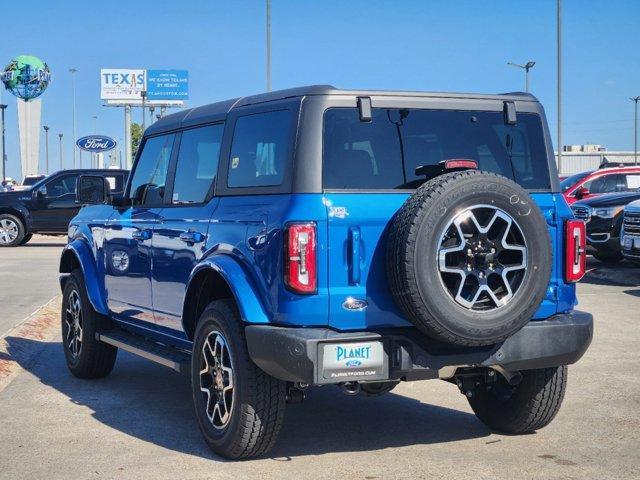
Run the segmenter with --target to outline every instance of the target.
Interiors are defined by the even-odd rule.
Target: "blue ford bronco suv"
[[[263,455],[275,444],[287,403],[302,401],[307,387],[334,384],[348,394],[382,395],[403,381],[439,379],[456,384],[480,420],[493,430],[517,434],[547,426],[559,409],[567,383],[567,366],[582,357],[592,339],[593,316],[576,310],[575,282],[585,273],[585,228],[562,199],[544,109],[531,94],[490,95],[338,90],[329,86],[311,86],[234,99],[187,110],[163,118],[146,130],[123,197],[113,199],[103,178],[87,175],[78,179],[77,200],[85,206],[71,222],[60,264],[63,304],[61,313],[64,353],[70,371],[79,378],[100,378],[112,371],[119,348],[190,374],[195,412],[203,437],[214,452],[231,459]]]

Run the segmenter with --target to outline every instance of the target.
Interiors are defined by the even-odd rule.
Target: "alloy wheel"
[[[508,304],[522,285],[527,265],[527,246],[522,230],[514,218],[504,211],[496,207],[487,205],[474,205],[456,214],[444,229],[441,235],[438,255],[438,264],[441,282],[453,300],[466,309],[486,312],[500,308]]]
[[[215,429],[223,429],[228,425],[232,413],[234,398],[234,371],[228,343],[220,331],[212,331],[207,337],[202,347],[199,373],[200,383],[200,390],[205,400],[206,415]]]
[[[7,218],[3,218],[5,219],[0,219],[0,243],[5,244],[9,244],[13,242],[18,236],[19,232],[19,228],[16,222]]]
[[[82,345],[83,338],[82,317],[82,309],[80,297],[78,291],[74,289],[69,293],[68,306],[65,313],[66,332],[66,336],[65,340],[70,353],[75,360],[79,356]]]

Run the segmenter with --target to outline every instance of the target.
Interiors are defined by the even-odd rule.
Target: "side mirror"
[[[76,189],[76,202],[80,204],[101,204],[110,203],[111,199],[110,185],[105,177],[90,175],[83,175],[78,178]]]
[[[575,198],[580,199],[584,198],[585,196],[589,194],[589,190],[584,187],[579,187],[574,193]]]
[[[41,187],[35,191],[35,197],[38,199],[43,199],[46,195],[46,186],[43,186]]]

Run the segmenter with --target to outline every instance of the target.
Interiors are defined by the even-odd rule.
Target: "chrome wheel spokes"
[[[79,293],[74,288],[69,295],[67,306],[65,313],[66,332],[65,341],[68,348],[73,358],[77,358],[80,353],[83,339],[82,318],[82,309]]]
[[[5,218],[0,220],[0,243],[4,244],[8,244],[13,242],[18,236],[19,230],[18,225],[13,220]]]
[[[511,300],[521,285],[525,274],[527,262],[527,246],[520,227],[512,217],[501,209],[487,205],[475,205],[457,213],[441,233],[438,255],[438,266],[442,283],[456,303],[469,310],[487,311],[502,307]]]
[[[218,331],[212,331],[208,336],[202,347],[202,355],[199,374],[200,380],[200,389],[206,401],[206,415],[214,428],[221,429],[227,425],[231,417],[234,398],[234,387],[233,366],[228,344],[222,334]]]

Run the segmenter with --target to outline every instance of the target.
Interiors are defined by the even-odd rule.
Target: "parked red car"
[[[634,191],[640,189],[640,166],[631,166],[629,167],[603,168],[597,170],[582,172],[568,177],[562,180],[560,184],[564,196],[569,205],[581,200],[608,193]]]

